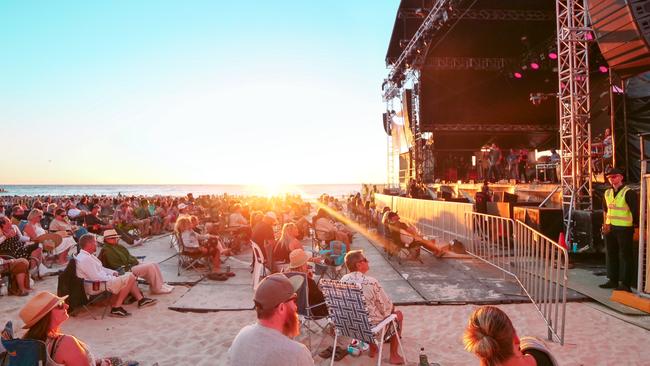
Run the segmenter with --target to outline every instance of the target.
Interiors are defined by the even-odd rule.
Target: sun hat
[[[48,233],[41,235],[34,239],[35,242],[43,244],[43,247],[48,250],[51,250],[55,248],[59,245],[60,245],[63,239],[62,236],[56,233]]]
[[[291,251],[289,255],[290,262],[289,267],[291,269],[300,267],[304,265],[308,261],[309,257],[307,253],[302,249],[296,249],[292,251]]]
[[[288,278],[283,274],[277,273],[268,276],[259,283],[254,295],[254,301],[263,309],[270,309],[296,296],[296,291],[302,286],[304,279],[302,276],[295,276]]]
[[[110,230],[105,230],[103,233],[103,238],[105,239],[115,237],[119,238],[119,234],[113,229],[108,229]]]
[[[61,297],[59,297],[47,291],[43,291],[31,298],[23,307],[18,314],[25,324],[22,329],[28,329],[38,322],[40,320],[59,304],[64,302],[68,295]]]

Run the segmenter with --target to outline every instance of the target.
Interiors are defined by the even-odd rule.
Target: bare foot
[[[403,358],[399,355],[398,354],[394,355],[391,355],[389,359],[389,363],[392,364],[397,365],[401,365],[405,363]]]

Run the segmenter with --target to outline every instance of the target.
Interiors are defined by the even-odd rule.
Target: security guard
[[[639,207],[639,201],[637,193],[624,184],[624,173],[621,169],[613,168],[608,171],[606,176],[612,188],[607,189],[604,196],[605,202],[604,212],[605,216],[602,232],[605,236],[606,244],[606,257],[608,281],[598,287],[605,288],[614,288],[618,290],[631,292],[630,287],[633,283],[633,238],[635,229],[638,225]],[[619,278],[620,272],[619,263],[622,267],[623,277],[619,285]]]

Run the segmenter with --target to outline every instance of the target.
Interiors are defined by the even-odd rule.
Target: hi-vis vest
[[[625,186],[614,196],[613,187],[607,190],[604,197],[607,205],[606,224],[610,224],[614,226],[625,227],[633,227],[633,218],[632,213],[625,200],[625,196],[630,187]]]

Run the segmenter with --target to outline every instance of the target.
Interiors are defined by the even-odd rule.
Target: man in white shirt
[[[290,279],[283,274],[273,274],[261,281],[254,295],[255,308],[258,319],[256,323],[242,328],[234,340],[228,352],[230,365],[245,366],[313,366],[314,362],[310,352],[304,345],[291,339],[299,334],[300,326],[297,313],[296,292],[302,285],[303,277],[295,276]]]
[[[157,300],[144,297],[138,287],[135,276],[129,272],[121,275],[116,271],[103,267],[102,263],[94,254],[97,249],[97,244],[95,236],[89,233],[82,236],[79,240],[80,252],[76,257],[76,271],[77,277],[85,280],[84,287],[87,294],[92,295],[100,293],[106,290],[112,293],[111,304],[112,308],[110,314],[117,317],[126,317],[132,315],[121,306],[129,293],[136,299],[139,308],[150,306],[156,304]],[[103,282],[98,287],[97,282]]]

